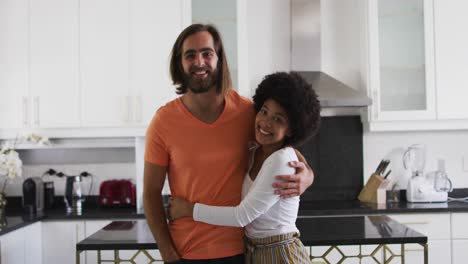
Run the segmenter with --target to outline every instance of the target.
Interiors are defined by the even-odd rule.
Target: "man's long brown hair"
[[[214,41],[215,51],[218,57],[217,70],[219,76],[215,76],[216,82],[216,91],[223,94],[232,87],[232,83],[229,69],[221,37],[219,32],[213,25],[207,24],[192,24],[181,32],[174,44],[171,53],[170,68],[170,72],[173,83],[176,87],[176,94],[185,94],[188,89],[184,80],[184,72],[182,62],[183,43],[188,37],[196,33],[205,31],[211,34]]]

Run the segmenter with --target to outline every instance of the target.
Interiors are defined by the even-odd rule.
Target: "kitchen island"
[[[298,217],[296,224],[301,233],[301,239],[304,245],[309,248],[311,259],[320,263],[330,263],[326,257],[333,251],[341,255],[341,259],[353,258],[362,259],[371,258],[377,263],[386,263],[395,258],[401,258],[403,264],[405,259],[404,248],[406,244],[420,244],[423,249],[422,256],[424,263],[428,263],[427,237],[397,222],[386,216],[377,215],[371,216],[329,217]],[[131,263],[138,254],[145,254],[149,263],[160,261],[147,252],[158,248],[144,219],[134,221],[115,221],[80,242],[76,246],[76,261],[80,264],[80,253],[84,251],[98,251],[98,263],[109,262],[102,258],[101,251],[113,251],[113,262],[126,261]],[[347,255],[339,246],[356,246],[359,250],[357,254]],[[119,250],[136,250],[135,254],[129,259],[123,259],[119,257]],[[362,246],[373,246],[373,250],[368,250],[369,253],[363,253]],[[318,254],[314,253],[316,247],[326,247],[327,249]],[[399,254],[390,246],[397,244],[400,248]]]

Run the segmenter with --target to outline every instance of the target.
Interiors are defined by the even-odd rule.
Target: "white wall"
[[[380,160],[393,150],[395,154],[391,155],[392,161],[390,168],[397,166],[402,167],[402,163],[396,164],[401,161],[401,155],[396,154],[400,151],[396,151],[398,148],[403,149],[413,144],[420,143],[425,145],[427,150],[426,165],[426,171],[432,171],[437,169],[437,159],[445,159],[446,163],[446,172],[451,179],[455,188],[468,188],[468,167],[463,167],[463,158],[468,159],[468,133],[465,131],[439,131],[437,132],[400,132],[384,133],[380,132],[368,133],[364,133],[363,143],[364,153],[364,178],[367,179],[377,166]],[[406,185],[402,183],[404,190]]]
[[[270,74],[276,71],[289,71],[291,68],[291,63],[290,56],[291,52],[290,27],[290,0],[275,1],[267,0],[257,0],[255,1],[247,1],[248,58],[250,94],[242,94],[248,97],[252,96],[257,86],[265,75]]]

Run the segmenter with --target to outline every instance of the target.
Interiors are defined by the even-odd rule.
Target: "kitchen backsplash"
[[[401,168],[403,166],[401,160],[401,152],[412,144],[424,144],[426,148],[426,159],[425,172],[437,170],[437,159],[445,159],[446,171],[453,184],[454,188],[468,188],[468,132],[461,130],[459,131],[438,131],[416,132],[372,132],[374,133],[365,132],[363,136],[364,170],[364,181],[366,181],[381,159],[385,157],[390,157],[393,163],[390,164],[390,170],[394,167]],[[408,173],[407,175],[393,175],[393,177],[399,178],[398,180],[402,186],[400,189],[406,189],[406,182],[409,177]]]
[[[315,180],[313,185],[305,192],[301,198],[304,201],[331,200],[352,200],[356,198],[363,185],[363,171],[362,124],[359,116],[336,116],[332,117],[322,117],[322,123],[318,135],[299,148],[301,152],[307,159],[315,174]]]

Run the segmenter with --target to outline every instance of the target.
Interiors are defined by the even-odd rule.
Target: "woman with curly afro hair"
[[[172,219],[189,216],[198,221],[214,225],[233,226],[244,227],[246,247],[245,256],[246,263],[310,263],[310,259],[299,237],[299,231],[295,225],[299,206],[299,196],[281,200],[279,195],[275,194],[272,185],[275,180],[275,175],[285,175],[294,173],[294,168],[289,167],[288,162],[298,160],[294,147],[298,147],[318,132],[320,124],[320,104],[316,94],[309,83],[296,73],[278,72],[265,77],[257,88],[253,99],[255,109],[257,113],[254,126],[255,142],[250,150],[250,159],[249,168],[243,183],[241,204],[234,207],[208,205],[197,203],[193,204],[181,198],[172,198],[170,204],[170,213]]]

